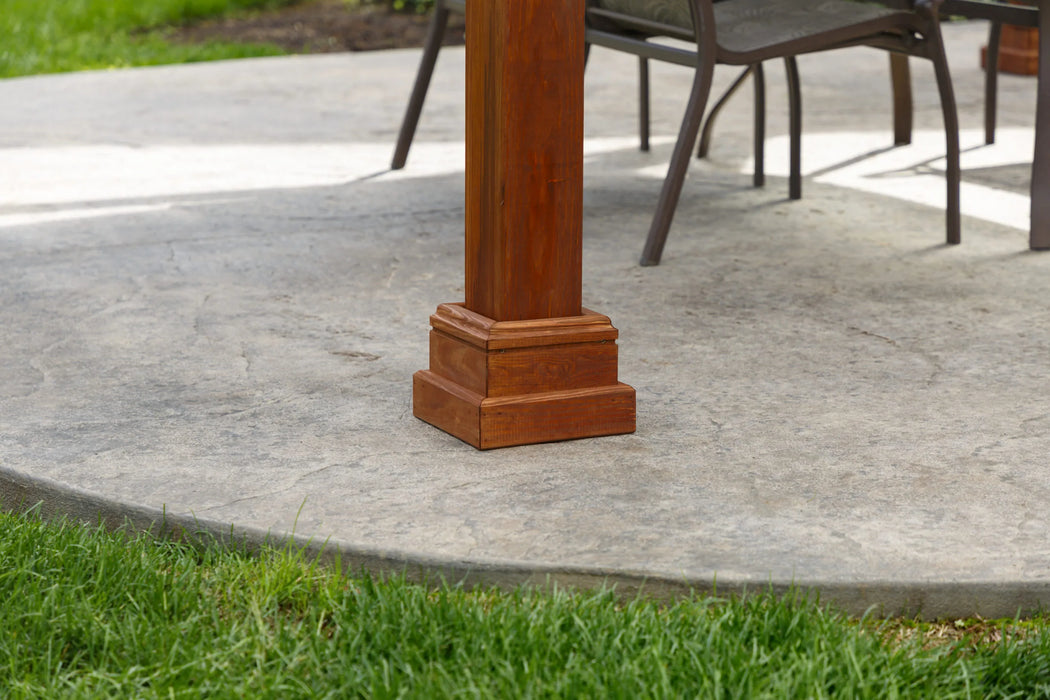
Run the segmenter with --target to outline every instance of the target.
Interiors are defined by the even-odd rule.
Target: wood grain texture
[[[490,350],[604,340],[615,341],[619,334],[608,317],[586,309],[579,316],[536,319],[524,321],[495,321],[471,310],[460,304],[441,304],[430,320],[433,328],[473,344],[482,349]]]
[[[473,344],[466,342],[461,339],[433,329],[430,334],[430,371],[449,380],[466,389],[483,396],[487,395],[488,381],[488,361],[489,353]]]
[[[414,375],[413,414],[481,449],[495,447],[633,432],[635,428],[635,394],[632,388],[618,381],[618,332],[605,316],[591,312],[577,317],[509,322],[495,322],[455,304],[443,304],[432,317],[429,369]]]
[[[414,415],[479,449],[488,449],[545,442],[629,433],[636,429],[635,389],[622,383],[604,387],[530,394],[510,397],[486,398],[469,391],[430,371],[424,370],[414,374]]]
[[[541,346],[506,350],[486,351],[462,340],[435,330],[430,333],[430,371],[455,382],[466,389],[490,397],[597,387],[614,384],[618,381],[617,373],[618,349],[616,343],[605,341]]]
[[[606,317],[592,312],[585,316],[513,322],[494,322],[454,304],[443,304],[431,318],[430,351],[430,371],[484,397],[498,397],[609,386],[618,383],[618,332]]]
[[[634,432],[635,426],[635,390],[617,380],[618,332],[606,316],[582,309],[582,189],[584,0],[484,0],[467,5],[466,304],[441,304],[431,318],[430,367],[413,375],[413,414],[480,449]]]
[[[636,419],[636,405],[635,389],[623,383],[607,387],[483,400],[480,412],[480,449],[629,433],[634,432]]]
[[[468,390],[453,382],[427,370],[415,372],[413,379],[413,415],[480,449],[481,444],[480,429],[480,406],[484,397]]]
[[[511,396],[531,393],[600,387],[617,384],[617,371],[618,349],[614,342],[598,342],[516,349],[489,353],[487,367],[487,397]]]
[[[579,316],[581,312],[583,114],[584,0],[488,0],[467,5],[466,137],[466,307],[497,321]]]

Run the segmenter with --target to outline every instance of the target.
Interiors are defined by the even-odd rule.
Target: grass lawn
[[[478,697],[929,698],[1050,697],[1050,637],[1043,622],[982,623],[980,642],[967,636],[932,645],[931,626],[850,620],[799,598],[779,600],[759,595],[739,602],[697,598],[666,605],[642,599],[620,600],[611,592],[469,591],[453,586],[422,587],[400,580],[350,576],[289,549],[267,550],[256,556],[217,546],[203,548],[65,523],[47,523],[30,514],[0,514],[0,698],[115,697],[157,698]]]
[[[216,43],[202,46],[171,44],[165,40],[164,27],[202,18],[291,4],[294,0],[0,0],[0,77],[6,77],[76,70],[136,66],[279,54],[281,49],[271,46]]]

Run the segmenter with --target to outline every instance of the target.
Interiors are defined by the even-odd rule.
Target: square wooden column
[[[617,331],[607,317],[582,308],[582,211],[584,0],[481,0],[467,5],[466,146],[466,299],[464,304],[441,304],[431,318],[430,367],[414,375],[413,402],[415,415],[480,449],[633,432],[635,425],[635,391],[617,380]]]

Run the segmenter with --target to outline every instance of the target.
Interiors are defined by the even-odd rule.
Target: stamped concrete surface
[[[293,533],[358,565],[502,584],[554,581],[670,594],[717,584],[720,591],[798,583],[853,612],[1008,615],[1050,603],[1050,256],[1026,250],[1027,167],[1034,116],[1035,79],[1002,76],[999,145],[980,147],[982,24],[946,27],[964,134],[967,210],[961,247],[944,247],[941,120],[930,67],[916,61],[916,144],[891,150],[887,59],[867,48],[803,59],[805,199],[790,203],[782,177],[786,107],[780,66],[769,65],[769,182],[763,190],[749,186],[750,97],[741,94],[720,121],[710,161],[697,161],[687,183],[661,267],[636,265],[690,81],[688,70],[660,65],[654,75],[654,151],[635,148],[634,59],[595,49],[586,81],[585,306],[609,315],[620,330],[620,376],[638,391],[638,429],[634,435],[479,452],[411,416],[411,374],[427,365],[428,318],[439,303],[463,300],[463,50],[445,49],[406,171],[387,172],[393,141],[419,56],[415,51],[312,56],[38,77],[0,82],[0,491],[10,509],[41,500],[50,511],[146,524],[154,519],[255,538]],[[735,72],[719,68],[719,87]]]

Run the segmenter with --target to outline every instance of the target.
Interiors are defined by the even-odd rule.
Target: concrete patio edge
[[[639,596],[663,600],[680,599],[694,594],[733,597],[757,591],[783,595],[796,590],[851,616],[905,616],[932,620],[970,617],[999,618],[1032,615],[1045,609],[1044,601],[1050,599],[1050,584],[1038,582],[930,581],[797,581],[679,578],[664,572],[625,571],[495,559],[441,559],[417,552],[381,550],[333,539],[320,542],[288,532],[273,532],[119,501],[44,478],[28,476],[0,466],[0,507],[15,513],[39,504],[42,516],[50,520],[67,517],[89,525],[102,523],[109,531],[122,527],[162,538],[235,544],[256,552],[265,546],[281,547],[291,543],[310,557],[318,557],[329,565],[338,560],[345,571],[383,575],[405,575],[408,580],[419,583],[445,582],[468,587],[495,587],[505,591],[521,586],[583,590],[612,587],[623,600]]]

